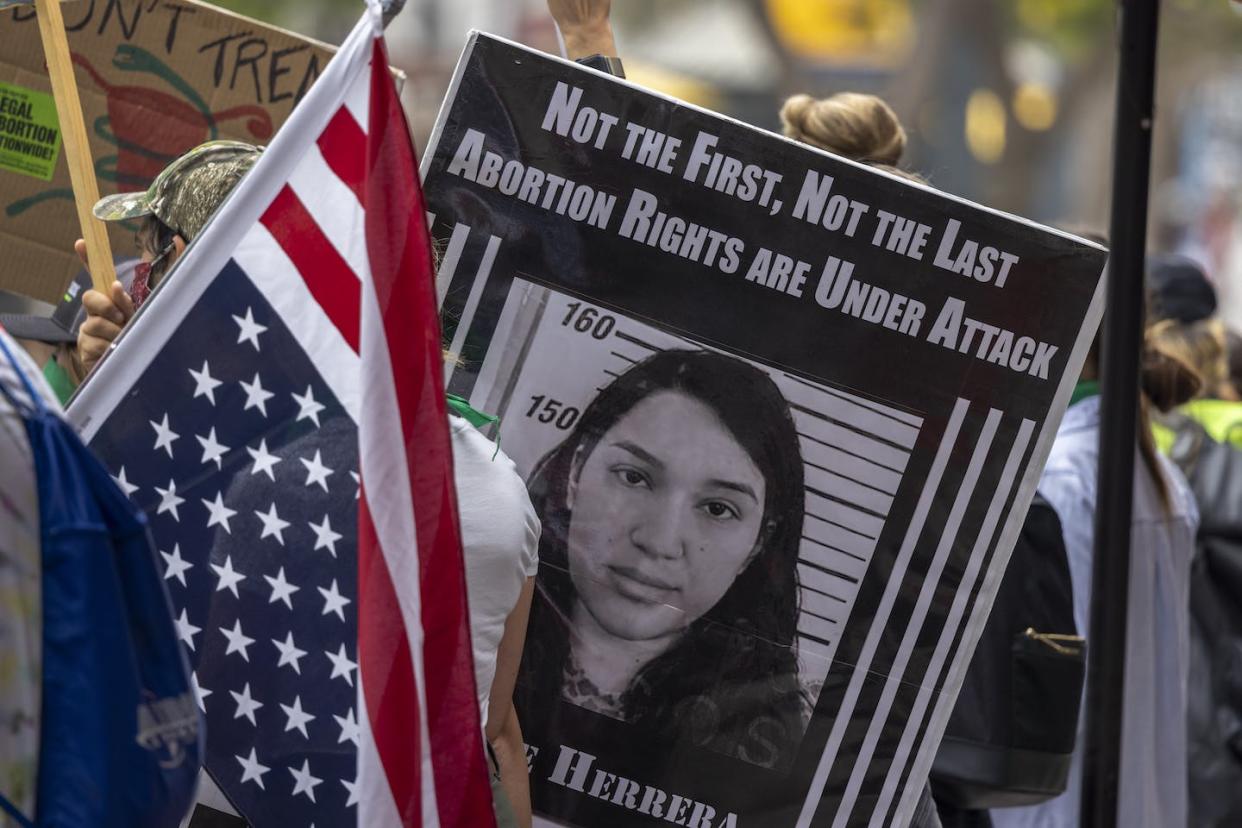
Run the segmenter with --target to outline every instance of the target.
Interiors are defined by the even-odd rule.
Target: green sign
[[[0,170],[10,171],[50,181],[53,177],[61,146],[61,135],[53,97],[49,94],[0,82]]]

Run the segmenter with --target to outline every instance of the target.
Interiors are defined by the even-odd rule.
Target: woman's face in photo
[[[757,466],[708,406],[679,391],[660,391],[639,402],[605,434],[584,461],[569,489],[568,567],[580,602],[607,633],[627,640],[644,641],[675,635],[715,606],[754,555],[764,517],[765,481]]]

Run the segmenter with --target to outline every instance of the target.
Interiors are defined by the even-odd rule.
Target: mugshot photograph
[[[528,485],[544,526],[540,569],[519,687],[519,709],[528,738],[534,742],[561,700],[633,726],[646,744],[703,748],[770,769],[791,763],[810,709],[799,679],[795,641],[799,604],[797,560],[804,505],[803,469],[797,437],[787,403],[768,375],[740,360],[708,351],[666,350],[636,364],[605,387],[585,409],[574,431],[536,466]]]

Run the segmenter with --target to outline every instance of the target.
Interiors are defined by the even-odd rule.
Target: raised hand
[[[547,0],[549,11],[556,22],[564,39],[568,57],[574,60],[596,54],[612,57],[618,56],[610,20],[611,0]]]

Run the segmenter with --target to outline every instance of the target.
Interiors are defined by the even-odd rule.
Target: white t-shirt
[[[487,725],[488,703],[505,622],[516,605],[526,579],[535,575],[538,564],[538,544],[541,527],[523,482],[512,461],[463,418],[449,416],[455,478],[465,563],[474,664],[482,724]]]

